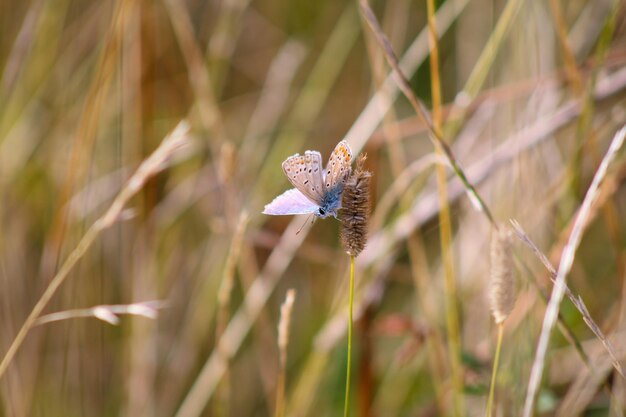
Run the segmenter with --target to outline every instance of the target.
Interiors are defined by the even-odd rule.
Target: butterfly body
[[[334,188],[328,190],[320,202],[319,209],[314,213],[317,217],[324,218],[330,216],[337,217],[337,210],[341,208],[341,199],[343,191],[344,185],[342,182],[341,184],[337,184]]]
[[[272,215],[314,214],[318,217],[325,218],[332,215],[337,218],[337,212],[341,207],[341,198],[345,183],[351,172],[352,152],[347,142],[343,139],[333,150],[326,167],[322,167],[322,161],[321,154],[316,151],[306,151],[304,155],[295,154],[286,159],[282,164],[284,173],[295,188],[288,190],[274,199],[271,203],[266,205],[263,213]]]

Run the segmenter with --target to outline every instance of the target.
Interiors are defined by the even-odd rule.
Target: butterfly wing
[[[319,206],[324,196],[323,172],[321,154],[315,151],[306,151],[304,155],[296,154],[288,158],[283,162],[282,167],[285,174],[294,187],[310,200]]]
[[[274,215],[286,215],[307,214],[312,213],[318,210],[319,206],[313,202],[301,192],[297,189],[294,188],[286,191],[282,194],[278,196],[271,202],[265,206],[263,214]]]
[[[341,140],[336,146],[329,158],[329,160],[325,170],[324,182],[327,190],[334,190],[337,185],[345,183],[351,173],[351,167],[353,155],[350,147],[347,141]]]

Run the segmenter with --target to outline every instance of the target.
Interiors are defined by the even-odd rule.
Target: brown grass
[[[484,415],[494,355],[493,323],[485,296],[488,289],[491,227],[517,218],[514,270],[518,288],[517,300],[504,325],[494,410],[509,415],[536,415],[620,415],[625,403],[622,333],[626,315],[623,182],[626,177],[623,150],[610,149],[611,166],[601,161],[626,120],[626,50],[623,1],[552,0],[548,2],[443,0],[418,3],[405,0],[337,3],[255,0],[132,2],[10,1],[0,3],[0,352],[0,415],[272,416],[282,409],[290,417],[340,414],[344,404],[348,287],[348,265],[334,218],[309,225],[304,218],[261,216],[262,206],[289,186],[279,167],[287,156],[310,149],[326,154],[344,137],[356,154],[367,151],[372,209],[367,243],[356,260],[353,395],[351,415],[362,417],[418,415]],[[288,288],[296,289],[286,356],[277,345],[280,307]],[[185,148],[158,148],[181,121],[186,120]]]

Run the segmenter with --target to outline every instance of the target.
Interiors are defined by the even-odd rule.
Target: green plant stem
[[[348,333],[348,347],[347,360],[346,381],[345,394],[344,417],[348,417],[349,413],[350,387],[351,363],[352,344],[353,324],[353,309],[354,287],[354,263],[355,259],[353,255],[350,258],[350,279],[349,302],[349,310]]]
[[[463,396],[464,386],[461,362],[461,341],[457,305],[457,290],[454,269],[454,258],[452,248],[452,230],[448,200],[446,167],[442,164],[437,164],[436,171],[438,190],[438,197],[440,206],[439,217],[441,250],[444,273],[446,304],[446,319],[449,342],[449,355],[453,392],[453,407],[455,416],[460,417],[465,416]],[[427,7],[429,34],[432,106],[432,115],[433,129],[438,135],[442,135],[441,92],[441,85],[439,75],[439,57],[435,16],[435,5],[434,0],[427,0]],[[442,147],[435,145],[437,155],[445,156]]]
[[[495,389],[497,371],[499,363],[499,359],[503,334],[503,322],[498,325],[498,331],[496,349],[493,368],[492,374],[489,394],[486,415],[486,417],[491,417],[492,413],[493,402]]]

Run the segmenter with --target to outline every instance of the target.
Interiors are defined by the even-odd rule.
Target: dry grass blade
[[[616,132],[626,123],[626,45],[623,41],[625,1],[444,0],[368,2],[343,3],[248,0],[133,2],[0,0],[0,114],[0,365],[1,416],[65,415],[318,417],[343,415],[347,409],[352,417],[423,415],[440,416],[521,415],[544,314],[556,281],[558,265],[586,192]],[[566,282],[561,307],[548,345],[534,412],[566,417],[586,414],[621,415],[626,403],[626,381],[615,368],[626,363],[626,276],[625,225],[626,142],[611,164],[586,219],[587,226]],[[354,287],[347,278],[351,266],[338,237],[344,217],[311,223],[301,216],[262,216],[262,207],[289,187],[280,164],[295,152],[319,151],[325,167],[328,153],[342,138],[350,144],[354,166],[359,154],[369,154],[371,214],[365,207],[365,176],[356,182],[353,196],[345,185],[341,197],[354,199],[344,238],[355,261]],[[519,302],[497,298],[498,333],[489,314],[489,237],[493,228],[472,188],[480,195],[502,231],[510,228],[500,220],[517,218],[553,266],[551,276],[526,246],[513,256],[513,272],[503,263],[492,296],[512,295],[509,278],[524,276]],[[181,119],[187,119],[192,143],[165,161],[148,158]],[[280,308],[289,288],[297,289],[289,326]],[[165,309],[154,308],[147,300],[165,300]],[[147,175],[166,166],[165,171],[143,182]],[[508,246],[496,257],[509,260]]]
[[[598,391],[601,386],[609,381],[613,366],[611,357],[602,351],[603,347],[595,340],[589,340],[585,345],[585,349],[590,352],[591,363],[586,367],[582,368],[573,378],[555,413],[555,417],[567,417],[575,415],[583,415],[585,411],[598,395]],[[626,353],[624,341],[625,340],[623,331],[615,334],[616,350],[621,357]],[[619,406],[619,412],[607,414],[613,416],[617,416],[622,414],[623,406]],[[559,360],[558,362],[567,363],[567,360],[563,361]],[[610,390],[607,390],[608,395],[611,395]],[[556,366],[557,361],[553,362]]]
[[[300,226],[297,221],[292,221],[283,234],[281,240],[276,246],[266,263],[262,271],[249,289],[241,307],[230,321],[216,347],[207,360],[176,414],[179,417],[190,417],[200,415],[227,369],[227,362],[237,351],[255,321],[261,312],[267,300],[307,234],[306,228],[302,233],[296,234],[297,230]]]
[[[223,333],[230,319],[231,301],[232,294],[235,283],[236,266],[239,259],[243,244],[245,233],[249,218],[247,211],[243,210],[240,214],[236,224],[231,243],[226,259],[219,289],[217,295],[217,314],[215,332],[215,340],[219,340]],[[218,398],[215,404],[215,415],[228,415],[230,399],[232,390],[230,374],[227,374],[219,389],[219,393]]]
[[[476,184],[480,184],[484,182],[501,167],[506,167],[508,163],[523,152],[529,150],[550,139],[554,133],[580,115],[580,106],[574,100],[566,102],[553,113],[540,119],[535,123],[516,132],[508,138],[490,154],[471,165],[467,169]],[[373,265],[380,255],[396,245],[400,241],[405,239],[418,227],[437,214],[436,192],[430,192],[420,198],[409,212],[403,214],[386,230],[371,235],[369,245],[359,260],[361,266]],[[626,68],[617,71],[599,82],[596,91],[596,100],[605,100],[622,91],[626,86]],[[459,198],[465,190],[459,183],[449,183],[449,200],[453,201]],[[378,223],[378,213],[374,212],[374,224]]]
[[[249,219],[248,213],[244,210],[240,214],[234,233],[230,248],[225,264],[220,287],[218,293],[218,306],[219,311],[216,337],[218,340],[227,323],[228,317],[228,312],[230,305],[230,300],[233,287],[235,283],[235,276],[236,264],[239,258],[245,232]]]
[[[286,379],[287,357],[287,350],[289,338],[289,329],[291,321],[292,311],[296,293],[295,289],[288,289],[285,300],[281,306],[280,311],[280,318],[278,328],[279,367],[279,372],[276,393],[276,404],[275,417],[283,417],[285,414],[285,393]]]
[[[430,153],[412,162],[397,176],[393,182],[379,199],[377,205],[375,214],[372,219],[372,229],[378,230],[383,223],[383,220],[386,219],[393,206],[406,192],[417,176],[424,173],[427,169],[438,163],[445,163],[445,160],[435,153]]]
[[[216,148],[219,140],[224,138],[223,127],[221,123],[222,117],[213,92],[212,85],[209,72],[206,68],[202,52],[196,41],[192,29],[191,19],[185,7],[185,4],[177,1],[168,0],[164,2],[168,10],[172,25],[188,68],[189,83],[193,86],[197,101],[197,107],[201,117],[199,119],[206,129],[213,133],[210,137],[212,145]]]
[[[128,181],[104,215],[94,222],[65,261],[29,314],[4,356],[0,365],[0,378],[4,374],[14,356],[37,319],[56,291],[69,275],[71,271],[101,233],[116,222],[128,202],[144,185],[149,178],[165,168],[166,161],[185,145],[188,144],[189,124],[185,121],[181,121],[171,134],[166,137],[161,144],[148,158],[143,161],[134,174]]]
[[[39,317],[35,322],[34,326],[37,326],[53,322],[77,318],[85,318],[92,317],[108,323],[112,325],[119,325],[119,315],[129,315],[140,316],[151,319],[156,319],[158,314],[158,310],[166,307],[166,303],[161,300],[154,300],[130,304],[120,305],[100,305],[85,309],[80,309],[68,310],[49,314]]]
[[[596,198],[602,181],[607,173],[608,167],[615,158],[622,146],[626,135],[626,125],[614,136],[609,148],[600,165],[586,194],[578,213],[570,236],[561,256],[560,264],[558,269],[552,294],[545,313],[541,333],[530,376],[523,417],[531,417],[534,407],[534,403],[541,379],[550,335],[556,321],[561,301],[566,290],[565,279],[571,269],[575,255],[585,229],[587,217]]]
[[[398,93],[398,85],[395,81],[393,70],[386,78],[381,88],[374,94],[347,133],[346,138],[356,152],[360,151],[365,143],[376,129],[392,105]],[[424,28],[408,48],[400,61],[399,66],[404,74],[414,74],[419,66],[423,63],[429,53],[427,32]],[[461,14],[470,0],[448,0],[441,5],[435,16],[438,24],[439,36],[443,36]]]
[[[614,367],[622,376],[626,378],[624,370],[618,359],[614,349],[609,341],[590,315],[580,295],[575,296],[565,283],[565,294],[579,311],[582,316],[584,321],[590,329],[602,343],[610,357],[612,358]],[[528,246],[544,265],[548,271],[551,281],[556,284],[557,272],[547,257],[536,245],[525,232],[515,219],[510,221],[517,236],[522,242]]]
[[[487,205],[470,182],[458,163],[450,147],[437,132],[434,128],[432,118],[423,104],[417,97],[412,90],[408,80],[401,69],[397,58],[393,50],[389,41],[383,32],[374,14],[366,0],[360,0],[360,5],[364,16],[376,38],[383,49],[386,60],[393,69],[399,86],[421,119],[428,129],[429,137],[435,146],[442,151],[454,172],[459,178],[463,184],[468,194],[468,196],[486,216],[490,222],[495,225],[495,221]]]
[[[453,411],[455,416],[462,416],[466,414],[464,400],[464,380],[461,359],[461,333],[459,319],[457,280],[455,274],[454,252],[452,243],[453,239],[451,212],[449,205],[446,168],[444,164],[436,164],[436,171],[438,199],[440,208],[438,217],[439,225],[440,247],[443,267],[444,289],[446,305],[446,323],[449,349],[448,354],[451,371]],[[441,139],[442,125],[442,97],[440,75],[439,49],[437,39],[437,29],[436,20],[434,16],[435,8],[434,0],[427,0],[428,27],[429,31],[431,87],[433,131],[443,145],[448,145]],[[442,147],[435,144],[436,154],[440,155],[445,152]],[[423,104],[420,109],[424,110]]]

